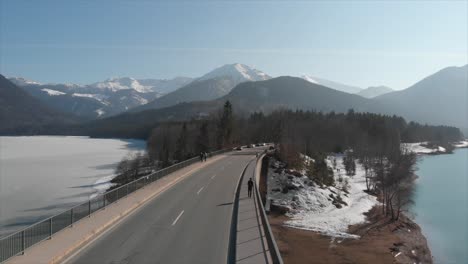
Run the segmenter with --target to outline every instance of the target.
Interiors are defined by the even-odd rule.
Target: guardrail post
[[[70,226],[71,228],[73,225],[73,208],[69,211],[71,211],[70,218],[71,223]]]
[[[52,223],[52,218],[53,220],[52,216],[49,221],[49,225],[50,229],[49,232],[50,230],[49,235],[49,239],[53,238],[52,237],[53,230]]]
[[[22,255],[26,254],[25,253],[25,247],[26,243],[25,238],[25,232],[23,229],[22,234]]]
[[[92,216],[91,215],[91,200],[89,200],[88,203],[88,217]]]
[[[103,209],[105,209],[106,205],[106,194],[103,194]]]

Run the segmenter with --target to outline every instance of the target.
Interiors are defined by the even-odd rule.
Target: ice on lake
[[[106,189],[108,181],[112,179],[115,166],[120,160],[130,152],[141,151],[145,150],[145,141],[139,140],[104,139],[93,139],[85,137],[29,136],[31,137],[0,137],[0,235],[23,227],[36,221],[50,216],[81,202],[86,201],[91,196]]]

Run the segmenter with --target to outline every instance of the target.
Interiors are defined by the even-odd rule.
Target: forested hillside
[[[74,119],[70,117],[56,112],[49,108],[20,88],[15,85],[3,76],[0,74],[0,134],[6,134],[10,135],[21,134],[35,134],[47,132],[48,133],[53,133],[59,130],[63,132],[63,125],[72,123]]]

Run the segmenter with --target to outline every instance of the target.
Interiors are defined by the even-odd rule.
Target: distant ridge
[[[48,107],[1,75],[0,76],[0,134],[6,135],[15,134],[33,134],[42,133],[45,131],[53,131],[56,126],[67,123],[71,123],[72,118],[66,116],[56,112]]]

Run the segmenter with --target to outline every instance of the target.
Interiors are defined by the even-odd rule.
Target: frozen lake
[[[91,195],[101,192],[109,186],[107,182],[112,178],[115,166],[120,160],[130,152],[145,150],[145,140],[95,139],[79,137],[32,136],[30,137],[0,137],[0,235],[18,229],[42,219],[53,215],[80,202],[87,200]]]

